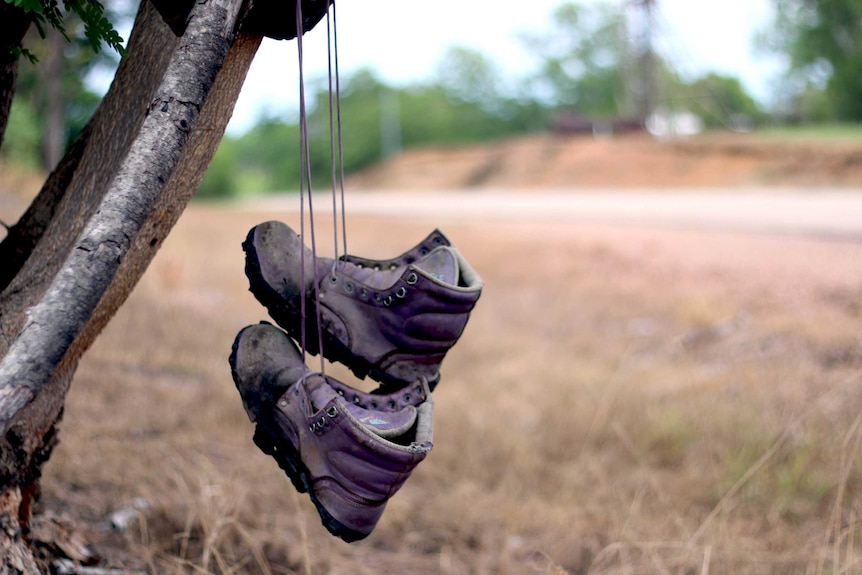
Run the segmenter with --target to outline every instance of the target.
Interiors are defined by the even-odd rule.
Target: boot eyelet
[[[394,401],[390,401],[389,403],[389,407],[394,410],[395,409],[397,408],[397,403]]]
[[[407,277],[406,279],[406,283],[410,285],[415,285],[418,281],[418,276],[415,272],[411,272]]]
[[[429,250],[428,249],[423,247],[423,248],[420,249],[420,252],[421,256],[426,256],[429,252]]]
[[[389,265],[389,270],[391,271],[395,271],[398,267],[397,263],[394,263],[394,262]]]
[[[317,430],[317,426],[315,422],[314,422],[309,425],[309,430],[313,433],[315,433]]]
[[[335,276],[331,276],[330,279],[330,283],[333,284],[337,283],[338,281],[337,277]]]
[[[393,301],[393,297],[390,295],[389,295],[384,298],[383,303],[386,307],[391,306],[391,305]]]
[[[408,292],[406,288],[402,286],[396,292],[396,296],[400,299],[402,299],[406,297]]]
[[[360,291],[360,297],[363,299],[367,299],[368,297],[368,291],[366,288],[362,288]]]
[[[331,406],[331,407],[327,409],[326,413],[330,418],[334,418],[338,415],[338,411],[337,407],[333,406]]]
[[[360,405],[360,399],[358,396],[354,396],[353,401],[354,404],[356,405]]]
[[[434,237],[433,240],[434,244],[439,245],[442,243],[442,239],[439,237]]]
[[[408,394],[404,394],[403,399],[405,403],[409,403],[411,400],[411,396],[408,392]]]
[[[349,282],[345,284],[345,291],[348,293],[353,293],[354,289],[354,285],[351,283]]]
[[[328,421],[325,417],[321,416],[318,420],[317,424],[320,428],[324,427],[328,425]]]
[[[379,293],[375,293],[374,296],[374,300],[377,302],[381,302],[382,300],[382,298]]]
[[[370,404],[371,408],[376,410],[378,407],[378,405],[376,401],[372,401]]]
[[[381,269],[379,265],[374,265],[373,268],[374,271],[380,271],[380,269]]]

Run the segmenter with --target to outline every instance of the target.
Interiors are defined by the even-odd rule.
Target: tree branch
[[[40,301],[29,309],[26,323],[0,362],[0,435],[5,435],[25,407],[33,401],[64,361],[75,361],[94,337],[78,338],[94,322],[93,331],[98,332],[107,320],[95,314],[124,260],[141,232],[145,230],[165,188],[179,166],[192,132],[197,128],[206,99],[224,62],[233,38],[233,30],[242,2],[238,0],[217,0],[195,5],[185,34],[148,109],[139,133],[102,201]],[[145,241],[151,248],[145,262],[136,266],[143,272],[161,238]],[[114,301],[108,313],[109,318],[120,304]],[[128,286],[118,299],[123,301],[132,287]]]
[[[249,11],[242,20],[242,31],[257,34],[276,39],[294,39],[297,35],[296,8],[296,1],[288,2],[281,0],[252,0]],[[325,16],[330,5],[334,4],[334,0],[302,0],[301,5],[303,17],[303,33],[308,32]]]
[[[276,39],[291,39],[297,37],[296,14],[296,1],[288,2],[281,0],[249,0],[247,12],[242,19],[242,31],[254,35],[261,35]],[[194,0],[150,0],[175,35],[181,36],[185,30],[188,16],[194,4]],[[323,17],[334,0],[302,0],[303,31],[306,32],[314,27]]]

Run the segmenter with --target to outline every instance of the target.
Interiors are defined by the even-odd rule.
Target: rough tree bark
[[[0,284],[0,500],[0,572],[36,574],[41,571],[28,545],[30,503],[38,493],[38,479],[56,441],[64,399],[79,359],[126,298],[194,193],[223,133],[247,71],[261,39],[260,34],[235,32],[244,0],[212,0],[194,3],[177,39],[150,2],[142,2],[125,58],[110,90],[91,122],[51,176],[36,200],[3,242],[3,280]]]

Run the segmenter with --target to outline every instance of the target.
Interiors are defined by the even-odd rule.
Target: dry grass
[[[859,245],[802,239],[630,229],[557,223],[506,223],[357,218],[350,220],[350,252],[381,258],[401,252],[438,224],[483,275],[487,287],[463,338],[447,358],[436,398],[434,451],[391,502],[376,531],[364,542],[349,545],[327,535],[307,497],[297,495],[274,462],[256,450],[226,360],[237,330],[266,316],[247,290],[240,243],[249,227],[273,216],[296,226],[295,213],[264,214],[195,205],[186,213],[130,299],[83,361],[67,402],[60,445],[46,468],[44,506],[73,515],[108,563],[151,573],[444,574],[659,574],[862,573],[862,466],[860,462],[862,383],[862,252]],[[137,497],[150,503],[126,532],[106,530],[108,516]]]

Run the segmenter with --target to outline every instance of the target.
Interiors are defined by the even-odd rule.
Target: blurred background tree
[[[40,25],[31,27],[24,39],[24,48],[18,64],[18,72],[14,98],[2,154],[6,158],[22,166],[51,170],[63,155],[67,146],[77,135],[90,118],[101,100],[102,95],[94,91],[86,82],[91,75],[103,73],[111,75],[119,62],[122,40],[113,30],[108,50],[101,49],[101,43],[94,35],[109,22],[130,22],[136,8],[129,2],[114,2],[112,6],[102,8],[98,15],[89,15],[93,5],[80,2],[80,13],[73,10],[61,12],[55,3],[46,3],[51,9],[44,8]]]
[[[773,0],[776,11],[775,25],[766,33],[763,42],[767,48],[787,57],[789,64],[787,91],[790,97],[785,99],[782,110],[792,121],[842,121],[858,123],[862,120],[862,55],[862,0]]]
[[[626,75],[630,52],[629,34],[624,12],[612,4],[587,4],[565,3],[554,11],[550,30],[524,35],[525,46],[539,57],[541,64],[532,81],[536,93],[553,106],[577,110],[579,114],[590,116],[627,116],[633,113],[627,98]]]
[[[862,44],[856,40],[862,31],[862,0],[774,0],[776,19],[761,41],[771,52],[786,55],[790,70],[781,91],[787,95],[766,112],[734,76],[708,72],[698,77],[682,77],[665,53],[651,49],[649,82],[642,73],[645,61],[644,21],[632,17],[633,8],[660,7],[660,2],[561,2],[544,29],[522,34],[522,46],[535,60],[534,69],[522,78],[506,77],[497,61],[474,48],[451,46],[425,80],[408,85],[388,85],[367,68],[341,78],[344,169],[348,175],[412,147],[461,145],[551,130],[564,112],[589,120],[642,119],[645,83],[655,84],[655,101],[650,103],[672,113],[692,112],[700,117],[707,129],[749,129],[781,120],[791,122],[862,121]],[[94,58],[83,49],[88,40],[84,25],[73,15],[64,20],[70,43],[48,36],[47,41],[27,43],[39,64],[22,63],[9,129],[12,134],[0,157],[20,165],[49,169],[92,112],[100,96],[92,91],[90,79],[116,66],[117,55],[106,49]],[[250,193],[297,190],[299,183],[299,127],[297,114],[264,117],[243,133],[226,135],[198,194],[200,198],[225,198]],[[309,135],[314,189],[329,188],[331,176],[328,82],[313,78],[307,82]],[[135,2],[115,2],[106,14],[114,23],[129,17]]]
[[[429,81],[400,88],[386,85],[370,70],[360,70],[342,82],[341,97],[343,165],[347,174],[360,170],[399,152],[403,148],[464,144],[483,141],[544,129],[549,125],[550,109],[533,101],[504,96],[484,86],[480,89],[481,79],[493,76],[493,63],[477,52],[462,48],[453,48],[443,57],[436,76]],[[203,198],[221,198],[247,193],[297,190],[299,183],[299,118],[284,119],[268,117],[262,119],[242,136],[224,138],[197,195]],[[314,189],[329,189],[331,182],[329,93],[326,83],[311,81],[308,109],[310,158]]]
[[[691,111],[700,117],[707,128],[728,128],[736,130],[745,130],[767,121],[767,114],[763,112],[757,102],[746,92],[739,79],[714,73],[709,73],[688,84],[679,83],[676,89],[682,100]]]

